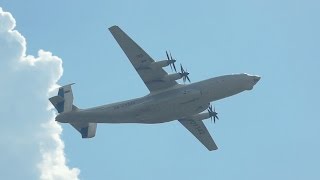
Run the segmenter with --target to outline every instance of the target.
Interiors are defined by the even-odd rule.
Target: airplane
[[[111,26],[109,30],[130,61],[150,92],[145,96],[125,101],[100,106],[86,109],[81,109],[73,104],[72,84],[70,84],[60,87],[57,95],[49,99],[59,114],[56,116],[55,120],[61,123],[70,123],[82,136],[82,138],[91,138],[95,136],[97,127],[97,123],[137,123],[150,124],[163,123],[177,120],[188,130],[210,151],[219,149],[202,121],[206,119],[213,118],[215,123],[218,118],[217,113],[210,103],[239,93],[248,90],[252,90],[254,85],[260,80],[260,76],[250,75],[245,73],[237,74],[224,75],[189,84],[185,84],[186,81],[190,82],[189,73],[180,65],[180,72],[178,72],[175,64],[176,60],[172,57],[171,53],[166,52],[166,60],[156,61],[150,56],[118,26]],[[162,68],[168,66],[176,72],[169,74]],[[179,78],[183,80],[184,84],[178,83]]]

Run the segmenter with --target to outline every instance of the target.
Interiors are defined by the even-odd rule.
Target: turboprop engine
[[[192,117],[193,120],[197,121],[201,121],[206,119],[211,118],[211,122],[212,121],[212,117],[213,119],[215,124],[216,119],[219,120],[218,116],[216,115],[219,114],[215,111],[215,107],[214,109],[212,109],[212,105],[210,105],[207,111],[209,112],[200,113],[193,116]]]

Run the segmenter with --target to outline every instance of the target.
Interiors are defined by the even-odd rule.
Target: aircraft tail
[[[50,98],[50,101],[59,113],[61,113],[73,111],[77,111],[79,109],[74,105],[73,104],[73,95],[71,86],[75,83],[73,83],[61,87],[59,88],[58,95]],[[95,123],[70,123],[82,136],[82,138],[91,138],[95,136],[96,132],[97,124]]]
[[[67,112],[79,109],[77,107],[73,105],[73,95],[71,86],[75,83],[71,83],[73,84],[70,84],[63,86],[59,88],[58,95],[50,98],[50,102],[51,102],[58,112],[59,113]]]

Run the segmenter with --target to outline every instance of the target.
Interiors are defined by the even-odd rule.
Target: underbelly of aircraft
[[[201,102],[200,99],[195,99],[193,100],[192,100],[177,104],[178,103],[167,104],[160,106],[158,105],[153,107],[151,111],[147,112],[143,112],[139,115],[137,116],[137,120],[141,123],[146,123],[150,124],[155,123],[162,123],[194,115],[203,111],[208,108],[208,103]]]
[[[142,108],[138,111],[135,112],[134,116],[130,116],[135,118],[132,119],[132,123],[144,123],[149,124],[158,123],[162,123],[186,117],[199,113],[203,111],[207,108],[209,104],[206,102],[202,102],[200,98],[194,98],[196,99],[192,99],[185,101],[181,101],[179,102],[175,101],[150,105],[146,107]]]
[[[83,122],[109,123],[138,123],[151,124],[168,122],[174,120],[179,119],[193,115],[201,112],[208,108],[209,105],[208,102],[204,102],[199,98],[194,98],[196,99],[191,99],[183,101],[175,101],[159,103],[150,104],[146,104],[143,106],[129,110],[124,112],[124,111],[117,113],[103,113],[95,114],[91,116],[86,116],[88,117],[81,116]],[[81,119],[75,118],[79,120]]]
[[[87,122],[104,123],[143,123],[147,124],[162,123],[174,120],[188,117],[201,112],[207,109],[209,105],[206,98],[203,97],[201,92],[195,91],[189,91],[179,95],[174,98],[163,98],[155,101],[153,100],[148,101],[128,107],[120,107],[121,109],[114,110],[110,109],[103,111],[76,113],[78,118],[75,117],[71,119],[78,119],[77,121]]]

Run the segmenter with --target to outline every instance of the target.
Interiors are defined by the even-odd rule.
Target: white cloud
[[[26,40],[19,32],[14,29],[16,24],[15,20],[10,13],[4,12],[0,6],[0,85],[1,89],[0,94],[0,113],[1,117],[0,136],[0,159],[1,179],[25,179],[62,180],[66,179],[70,180],[77,179],[80,172],[78,168],[69,168],[66,164],[66,158],[64,152],[64,144],[60,136],[62,131],[61,126],[54,121],[54,114],[48,108],[48,101],[50,90],[58,84],[56,84],[63,72],[61,59],[49,52],[40,49],[37,57],[29,56],[26,55]]]

